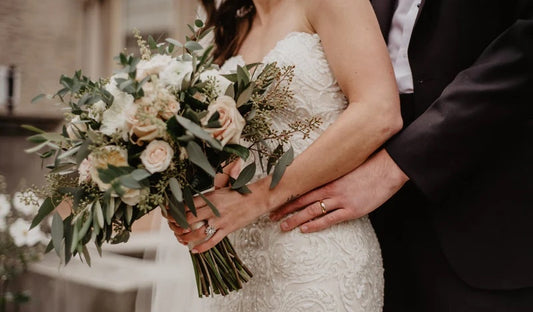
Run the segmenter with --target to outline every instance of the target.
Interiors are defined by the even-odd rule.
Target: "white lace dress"
[[[280,231],[279,222],[272,222],[265,216],[255,223],[229,236],[242,259],[254,273],[252,280],[240,291],[227,296],[202,299],[203,310],[211,312],[257,312],[333,311],[368,312],[381,311],[383,303],[383,271],[380,247],[368,217],[339,224],[324,231],[310,234],[303,234],[298,230],[286,233]],[[291,142],[297,156],[301,153],[332,123],[346,107],[347,102],[336,81],[328,64],[318,35],[293,31],[278,43],[264,58],[265,63],[276,62],[280,65],[295,65],[295,74],[291,87],[294,92],[294,102],[288,113],[274,119],[274,125],[282,130],[295,116],[302,117],[322,116],[323,125],[307,140],[296,138]],[[226,62],[221,70],[235,69],[237,64],[243,65],[243,57],[236,56]]]

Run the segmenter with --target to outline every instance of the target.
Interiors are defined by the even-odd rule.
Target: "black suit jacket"
[[[386,149],[420,192],[411,192],[409,196],[402,195],[402,209],[411,209],[414,203],[424,203],[428,212],[428,221],[432,223],[448,262],[464,281],[473,287],[487,289],[514,289],[533,286],[533,0],[422,0],[408,51],[414,84],[414,105],[404,109],[404,129],[387,143]],[[387,40],[395,5],[394,0],[371,0],[384,35]],[[416,196],[424,197],[428,200],[417,200]]]

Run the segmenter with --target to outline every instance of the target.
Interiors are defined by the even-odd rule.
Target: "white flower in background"
[[[101,100],[89,106],[88,111],[88,117],[98,122],[101,122],[103,114],[106,109],[106,104]]]
[[[87,130],[87,124],[83,121],[81,121],[80,116],[76,115],[70,122],[66,127],[66,131],[70,139],[79,139],[82,137],[78,134],[81,132],[86,132]]]
[[[104,88],[113,95],[114,99],[112,105],[102,113],[102,118],[100,131],[106,135],[110,136],[118,132],[125,141],[128,137],[128,131],[127,127],[125,109],[135,104],[133,96],[119,90],[116,84],[115,78],[121,78],[128,79],[127,74],[122,73],[111,76],[109,83]]]
[[[42,199],[38,198],[36,194],[30,191],[20,193],[22,192],[16,192],[13,197],[13,205],[15,209],[27,216],[32,216],[36,215],[43,201]]]
[[[141,60],[137,65],[136,80],[140,81],[146,77],[146,76],[151,75],[158,74],[170,65],[171,61],[173,60],[171,56],[167,55],[160,54],[156,54],[149,60]]]
[[[92,153],[88,156],[89,162],[90,160],[92,166],[90,170],[90,173],[92,181],[96,182],[99,187],[100,191],[104,192],[108,190],[112,185],[105,183],[101,180],[99,176],[98,169],[103,169],[107,168],[109,164],[119,167],[128,166],[128,155],[126,150],[115,146],[107,146],[102,149]]]
[[[29,230],[31,224],[23,219],[17,219],[9,228],[9,233],[13,239],[16,246],[21,247],[25,245],[28,246],[32,246],[43,241],[47,237],[40,231],[39,227],[36,227],[31,230]]]
[[[164,86],[171,86],[179,90],[181,89],[182,83],[184,79],[189,77],[193,70],[192,61],[186,61],[173,59],[159,74],[159,83]]]
[[[169,166],[174,154],[172,148],[166,141],[155,140],[150,142],[146,148],[141,154],[140,158],[147,171],[151,172],[149,173],[161,172],[165,171]]]
[[[11,205],[9,199],[9,197],[5,194],[0,194],[0,217],[2,218],[8,215],[11,209]]]
[[[242,131],[245,125],[245,121],[238,110],[234,99],[228,96],[220,96],[216,101],[208,106],[208,113],[201,121],[204,126],[205,127],[213,114],[217,112],[219,113],[219,118],[220,128],[204,128],[207,132],[211,133],[212,136],[220,141],[222,145],[226,145],[228,143],[238,144],[239,142]]]
[[[211,77],[215,79],[216,83],[216,90],[218,95],[220,96],[224,95],[227,89],[232,83],[231,81],[221,75],[220,75],[219,71],[213,69],[211,70],[207,70],[200,74],[200,78],[202,81],[206,81]]]
[[[91,179],[91,175],[92,165],[91,161],[87,158],[86,157],[80,164],[78,168],[79,178],[79,184],[86,182],[89,182]]]

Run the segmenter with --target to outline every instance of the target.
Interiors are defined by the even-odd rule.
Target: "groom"
[[[375,11],[390,51],[401,95],[404,129],[356,170],[342,178],[310,193],[287,205],[274,214],[275,219],[295,210],[302,209],[281,224],[284,231],[299,227],[304,232],[318,231],[339,222],[360,217],[374,211],[371,216],[381,244],[385,270],[385,311],[533,311],[533,1],[529,0],[372,0]],[[325,204],[327,213],[322,215],[320,200]]]

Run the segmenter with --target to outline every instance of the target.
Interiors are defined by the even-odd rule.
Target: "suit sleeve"
[[[411,124],[389,141],[385,147],[392,158],[431,201],[438,201],[443,199],[463,177],[468,176],[482,157],[498,148],[498,144],[517,129],[516,125],[531,123],[533,112],[533,19],[528,19],[518,20],[492,42],[483,52],[472,66],[459,73],[456,77],[444,90],[440,97],[421,115]]]

